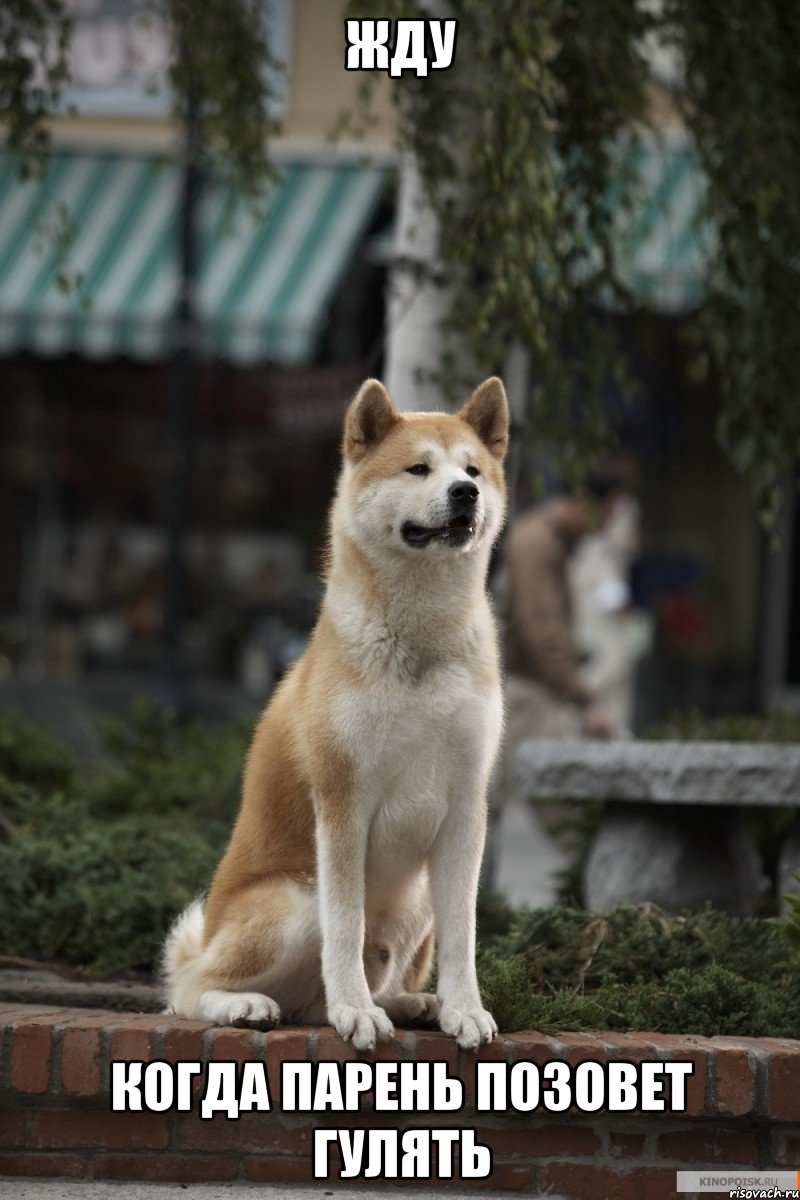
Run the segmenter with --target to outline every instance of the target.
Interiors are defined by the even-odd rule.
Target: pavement
[[[498,817],[493,851],[494,865],[492,880],[494,885],[514,908],[533,908],[551,906],[557,901],[557,873],[566,866],[566,857],[546,830],[536,809],[529,801],[515,797],[504,804]]]
[[[386,1200],[387,1195],[430,1196],[430,1187],[421,1182],[420,1188],[396,1188],[386,1182],[374,1188],[361,1185],[356,1189],[344,1185],[326,1184],[322,1181],[312,1186],[295,1186],[280,1184],[219,1183],[215,1184],[163,1184],[130,1182],[97,1182],[48,1180],[0,1179],[0,1196],[5,1200],[187,1200],[187,1195],[193,1200],[235,1200],[248,1194],[285,1200],[317,1200],[321,1197],[333,1197],[337,1200]],[[441,1194],[449,1200],[497,1200],[499,1192],[472,1188],[467,1192],[446,1190]],[[564,1200],[556,1196],[548,1195],[548,1200]]]

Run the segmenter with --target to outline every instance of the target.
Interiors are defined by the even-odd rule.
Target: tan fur
[[[417,949],[403,981],[406,993],[415,993],[423,991],[432,969],[435,946],[435,937],[432,928]]]
[[[317,923],[318,856],[323,846],[327,870],[347,891],[352,881],[354,844],[366,845],[362,948],[364,971],[372,996],[384,990],[420,993],[431,967],[434,943],[425,858],[411,859],[405,875],[388,881],[392,862],[373,873],[371,860],[402,814],[377,809],[368,829],[359,792],[372,746],[382,745],[399,723],[383,728],[383,694],[389,712],[395,693],[434,686],[436,678],[465,678],[494,698],[499,692],[499,670],[495,636],[485,599],[483,578],[505,498],[502,462],[507,440],[507,411],[501,383],[493,379],[478,390],[460,415],[398,413],[376,380],[365,384],[346,417],[343,447],[344,468],[331,515],[327,598],[306,652],[280,685],[257,726],[246,762],[241,809],[227,850],[217,869],[203,913],[186,914],[192,934],[174,932],[164,958],[173,1005],[188,1016],[212,1015],[212,1019],[269,1019],[256,1001],[267,990],[287,1015],[319,1020],[325,1014],[322,981],[301,958],[319,955],[321,937]],[[370,497],[387,484],[413,497],[415,484],[406,473],[429,443],[440,455],[468,454],[493,505],[492,528],[469,565],[456,551],[407,552],[409,575],[418,572],[418,592],[404,593],[405,573],[387,572],[383,558],[358,531],[360,505],[374,525]],[[480,855],[483,839],[487,766],[480,768],[475,786],[480,792],[466,847],[471,861]],[[434,997],[387,996],[387,1008],[397,1019],[436,1007]],[[367,724],[354,742],[347,722],[356,696],[376,706],[373,728]],[[244,992],[250,999],[233,1009],[217,996]],[[356,1044],[370,1044],[358,1017],[352,1037]],[[365,634],[355,608],[375,624]]]

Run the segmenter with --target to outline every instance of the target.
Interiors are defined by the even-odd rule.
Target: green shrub
[[[546,1032],[562,1029],[636,1029],[703,1034],[800,1037],[800,959],[791,951],[783,924],[775,919],[737,918],[712,910],[675,918],[647,905],[622,907],[601,916],[562,906],[517,913],[507,930],[485,940],[478,964],[483,997],[503,1029],[533,1028]]]
[[[242,769],[250,732],[244,724],[208,726],[195,722],[180,723],[173,714],[159,714],[144,700],[135,700],[124,718],[105,718],[100,724],[101,739],[111,764],[94,780],[89,792],[90,805],[97,813],[152,812],[173,816],[190,812],[193,816],[229,819],[236,813]]]
[[[12,714],[0,714],[0,953],[55,959],[94,974],[153,971],[170,920],[208,884],[226,842],[235,809],[247,731],[240,727],[182,726],[139,703],[126,718],[103,724],[107,761],[86,766]],[[672,918],[650,906],[626,907],[598,917],[571,905],[518,913],[487,887],[479,898],[479,976],[484,999],[503,1029],[645,1029],[653,1031],[800,1037],[800,958],[787,935],[800,926],[796,916],[786,925],[775,919],[735,918],[713,911]]]
[[[102,732],[107,761],[77,768],[66,751],[12,714],[0,713],[0,953],[58,960],[96,974],[151,970],[155,967],[164,933],[174,916],[207,885],[226,844],[235,810],[247,735],[242,727],[181,726],[137,701],[126,718],[104,721]]]
[[[75,764],[71,752],[10,709],[0,709],[0,776],[34,786],[66,787],[72,779]]]
[[[628,905],[598,917],[576,908],[560,907],[519,912],[509,931],[494,942],[505,958],[520,954],[528,963],[538,990],[560,987],[593,989],[621,978],[631,983],[660,979],[679,967],[695,970],[720,963],[743,976],[756,979],[772,978],[783,969],[789,953],[782,924],[778,919],[733,917],[712,909],[683,916],[670,916],[651,905]]]
[[[789,942],[796,951],[800,952],[800,896],[793,894],[788,894],[784,897],[788,905],[788,912],[785,920],[784,929]],[[795,871],[791,873],[796,881],[800,883],[800,872]]]
[[[771,710],[763,714],[726,714],[710,717],[694,707],[686,710],[673,712],[664,723],[649,730],[645,737],[654,740],[795,743],[800,742],[800,714],[786,710]]]
[[[55,959],[84,967],[90,974],[152,970],[158,960],[159,948],[172,917],[207,885],[227,839],[224,825],[200,831],[168,828],[164,822],[153,824],[134,818],[111,819],[103,823],[89,820],[85,809],[64,804],[58,820],[0,847],[0,919],[3,925],[3,953]]]

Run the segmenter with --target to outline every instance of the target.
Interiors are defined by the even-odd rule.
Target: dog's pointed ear
[[[379,443],[396,423],[401,420],[400,413],[396,410],[384,385],[376,379],[368,379],[363,383],[348,409],[345,417],[344,448],[345,457],[352,462],[358,461],[372,448]]]
[[[494,457],[502,460],[506,454],[509,438],[509,408],[503,383],[498,377],[490,377],[479,386],[466,404],[460,411],[459,416],[472,427]]]

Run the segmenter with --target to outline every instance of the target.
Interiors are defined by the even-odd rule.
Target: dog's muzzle
[[[404,541],[412,547],[421,548],[435,541],[458,548],[466,544],[474,535],[477,529],[477,505],[480,493],[478,487],[470,481],[460,481],[450,485],[448,492],[448,505],[450,516],[442,526],[423,526],[407,521],[402,527],[401,533]]]

